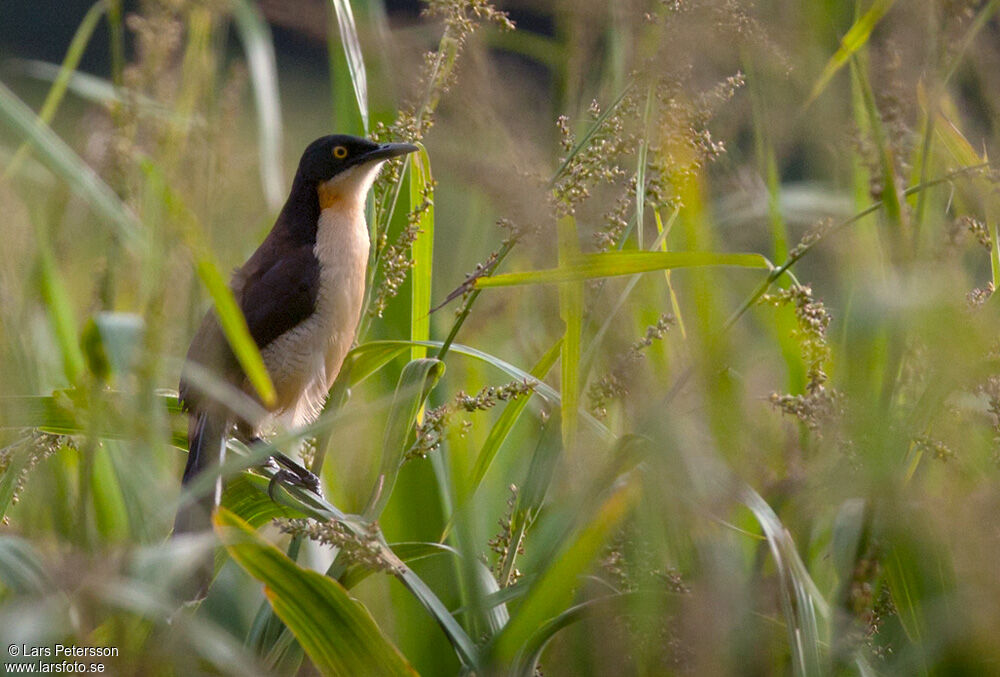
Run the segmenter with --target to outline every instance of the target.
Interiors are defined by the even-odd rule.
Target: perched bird
[[[184,485],[223,460],[229,434],[249,443],[275,424],[291,429],[315,420],[353,342],[363,302],[370,240],[364,214],[366,195],[385,160],[418,150],[415,145],[399,143],[380,144],[354,136],[334,135],[319,138],[304,150],[287,200],[268,236],[244,265],[234,272],[230,285],[277,392],[276,401],[251,417],[243,410],[238,416],[217,397],[211,396],[197,375],[206,373],[262,404],[248,381],[212,311],[205,316],[189,348],[179,388],[179,400],[189,415],[189,453],[182,481]],[[211,511],[221,498],[221,479],[212,495],[181,507],[175,519],[174,534],[207,529]],[[280,453],[274,457],[306,485],[319,488],[315,476]]]

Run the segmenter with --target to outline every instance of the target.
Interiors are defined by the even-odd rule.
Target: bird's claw
[[[322,496],[322,491],[319,478],[307,469],[282,454],[269,458],[266,467],[275,471],[268,486],[268,495],[274,500],[274,489],[277,483],[282,483],[292,486],[302,487]]]
[[[301,486],[311,488],[302,482],[301,478],[293,472],[285,469],[278,469],[274,474],[268,484],[267,492],[272,501],[276,501],[274,493],[275,488],[280,484],[284,484],[292,486]]]

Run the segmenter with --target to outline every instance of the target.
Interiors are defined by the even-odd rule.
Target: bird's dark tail
[[[189,429],[189,449],[187,461],[182,479],[182,487],[187,487],[204,469],[216,467],[224,460],[226,424],[224,420],[207,412],[200,412],[191,422]],[[175,519],[174,534],[197,532],[211,528],[211,514],[221,498],[221,479],[217,482],[214,490],[179,509]]]
[[[202,411],[191,419],[188,436],[189,452],[182,480],[182,489],[188,487],[204,470],[215,468],[224,460],[227,424],[223,417]],[[211,529],[211,514],[220,501],[222,484],[219,477],[213,490],[181,506],[176,514],[173,532],[174,536],[203,532]],[[213,575],[213,563],[210,557],[192,576],[190,589],[180,592],[185,598],[203,598]]]

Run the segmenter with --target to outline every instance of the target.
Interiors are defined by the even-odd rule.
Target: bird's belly
[[[321,411],[328,393],[353,342],[363,302],[368,249],[367,228],[362,220],[359,228],[356,224],[325,224],[321,219],[315,252],[321,265],[320,282],[314,313],[261,351],[277,391],[277,402],[271,414],[275,421],[286,427],[300,426],[314,421]]]

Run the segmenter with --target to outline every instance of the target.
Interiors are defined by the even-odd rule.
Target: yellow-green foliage
[[[1000,664],[1000,539],[1000,315],[992,297],[1000,281],[997,174],[998,0],[741,0],[491,3],[486,0],[429,0],[418,18],[380,0],[312,2],[97,1],[84,15],[60,65],[25,60],[4,46],[0,69],[0,233],[0,647],[113,646],[119,655],[94,659],[110,674],[845,675],[994,674]],[[298,152],[313,138],[336,131],[420,143],[421,151],[386,167],[368,199],[372,246],[362,327],[318,423],[304,430],[281,431],[252,451],[233,441],[216,529],[200,538],[168,539],[175,508],[215,485],[206,477],[179,494],[187,428],[174,391],[186,346],[203,313],[212,305],[263,402],[273,386],[224,279],[259,243],[281,205]],[[301,448],[303,459],[323,480],[325,496],[273,482],[268,454]],[[204,603],[183,608],[177,592],[206,553],[214,551],[218,575]],[[88,48],[110,54],[105,72],[79,71]],[[3,662],[60,662],[61,656],[16,655],[7,648]],[[30,19],[46,30],[54,18],[39,11]]]

